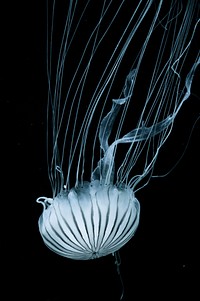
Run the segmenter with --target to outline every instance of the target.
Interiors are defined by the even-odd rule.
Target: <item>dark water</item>
[[[22,300],[52,301],[85,300],[118,300],[121,292],[121,287],[114,263],[114,257],[110,256],[89,262],[76,262],[58,256],[46,248],[41,240],[36,223],[43,208],[34,202],[36,198],[43,195],[51,197],[51,191],[47,175],[45,143],[46,128],[45,127],[47,89],[46,91],[45,38],[45,4],[38,1],[29,1],[23,6],[16,3],[9,8],[9,3],[1,12],[3,16],[1,29],[3,42],[1,42],[1,80],[0,103],[6,107],[5,118],[3,109],[2,141],[1,146],[5,153],[2,157],[2,177],[5,181],[2,187],[2,207],[1,215],[4,220],[1,230],[3,248],[5,248],[5,267],[4,278],[9,288],[6,292],[5,300],[10,300],[9,295],[14,292],[14,296]],[[137,197],[141,204],[141,221],[135,236],[121,251],[121,275],[123,279],[125,291],[124,300],[163,300],[167,296],[169,300],[173,298],[179,300],[188,295],[187,300],[197,300],[197,280],[199,268],[199,208],[200,132],[200,120],[194,128],[188,147],[183,158],[171,174],[164,178],[153,179],[149,185],[138,193]],[[199,88],[198,78],[196,74],[192,88],[192,95],[180,113],[172,138],[168,143],[169,151],[169,157],[174,155],[175,161],[180,156],[188,140],[192,127],[200,112]],[[168,151],[164,151],[163,156],[158,163],[165,170],[168,157]],[[177,138],[183,146],[176,153]]]

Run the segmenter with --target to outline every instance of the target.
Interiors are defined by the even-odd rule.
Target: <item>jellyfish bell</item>
[[[135,197],[133,191],[128,187],[121,188],[111,185],[106,185],[102,184],[97,180],[90,182],[85,182],[80,186],[72,189],[68,192],[64,191],[51,200],[51,204],[47,204],[48,200],[44,200],[45,209],[39,221],[39,229],[46,245],[53,251],[62,256],[73,259],[84,260],[92,259],[107,255],[115,252],[123,246],[134,234],[139,222],[139,203]]]
[[[86,19],[90,0],[83,7],[77,21],[76,14],[76,6],[71,0],[58,53],[55,75],[52,66],[54,27],[55,1],[53,6],[51,28],[48,34],[48,56],[47,60],[48,86],[48,125],[53,134],[47,133],[47,145],[48,171],[53,193],[53,198],[39,197],[36,202],[43,204],[43,211],[39,219],[39,230],[46,246],[59,255],[72,259],[83,260],[92,259],[115,253],[132,238],[139,224],[140,212],[140,205],[135,195],[138,190],[147,185],[153,174],[155,164],[160,150],[170,135],[176,117],[182,106],[190,96],[193,77],[200,62],[199,53],[190,52],[199,22],[195,14],[198,1],[188,1],[184,8],[180,1],[172,1],[168,4],[168,10],[163,10],[164,1],[142,1],[132,9],[129,19],[126,20],[122,34],[118,39],[108,57],[90,95],[90,99],[86,105],[83,101],[87,94],[87,88],[93,80],[93,73],[99,62],[97,54],[101,53],[103,41],[110,34],[113,24],[120,22],[120,11],[127,1],[121,1],[118,7],[103,3],[95,24],[85,43],[78,63],[65,93],[65,83],[66,61],[72,45],[77,45],[76,35]],[[148,25],[139,50],[131,56],[130,64],[118,98],[111,98],[110,94],[116,80],[120,77],[121,67],[130,49],[138,39],[137,33],[145,23],[147,17]],[[148,85],[141,86],[141,71],[144,70],[144,65],[152,40],[158,29],[162,31],[155,52],[152,70]],[[140,108],[135,127],[125,131],[125,123],[132,124],[132,118],[127,118],[128,114],[134,115],[136,103],[142,101],[135,92],[138,85],[144,100]],[[127,146],[126,152],[122,152],[120,164],[116,158],[122,144]],[[191,53],[193,58],[189,60],[189,67],[184,68],[185,62]],[[89,180],[85,174],[90,173]]]

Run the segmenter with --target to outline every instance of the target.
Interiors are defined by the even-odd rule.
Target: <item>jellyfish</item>
[[[156,1],[152,0],[131,2],[125,1],[85,1],[81,3],[70,0],[57,16],[57,3],[48,6],[47,55],[47,74],[48,90],[47,113],[47,158],[48,174],[52,190],[52,197],[38,197],[37,202],[43,204],[43,211],[39,219],[39,231],[46,246],[55,253],[67,258],[77,260],[89,260],[116,253],[133,237],[139,225],[140,213],[140,203],[136,197],[137,191],[146,186],[154,175],[154,170],[159,153],[170,136],[177,115],[184,104],[190,98],[193,79],[200,61],[199,51],[196,47],[199,27],[198,10],[198,1]]]

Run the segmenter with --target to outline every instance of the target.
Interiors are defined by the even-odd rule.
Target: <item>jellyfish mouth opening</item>
[[[91,182],[86,182],[81,187],[73,188],[68,192],[62,193],[55,197],[49,207],[45,207],[39,221],[39,230],[46,246],[59,255],[72,259],[83,260],[94,259],[111,254],[118,250],[130,240],[134,234],[139,224],[140,206],[138,201],[135,197],[133,191],[129,188],[118,188],[112,185],[103,185],[98,181]]]
[[[93,251],[92,256],[91,260],[92,259],[96,259],[100,257],[99,253],[95,251]]]

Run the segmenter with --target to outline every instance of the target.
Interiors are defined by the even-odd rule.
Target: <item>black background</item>
[[[0,103],[3,107],[2,114],[2,151],[6,153],[2,155],[2,217],[3,225],[1,229],[2,235],[2,246],[6,253],[2,257],[4,265],[3,275],[7,285],[5,300],[10,300],[11,293],[21,300],[53,301],[64,300],[119,300],[121,289],[120,281],[114,263],[114,257],[110,256],[93,261],[84,262],[68,260],[53,253],[44,246],[38,231],[37,220],[42,211],[42,207],[35,202],[37,197],[51,193],[47,175],[46,166],[45,136],[46,100],[47,95],[45,54],[46,48],[46,18],[45,3],[38,1],[27,1],[27,4],[9,3],[1,9],[2,18],[1,33],[1,85]],[[121,257],[121,275],[123,279],[125,291],[125,300],[160,300],[164,298],[180,300],[184,296],[188,296],[187,300],[197,300],[199,296],[198,288],[199,266],[199,180],[200,162],[199,158],[200,150],[200,122],[196,123],[188,147],[183,158],[168,177],[153,179],[147,187],[139,192],[137,196],[141,204],[141,221],[134,238],[120,251]],[[182,151],[188,140],[192,127],[200,112],[200,99],[195,96],[199,93],[199,84],[196,74],[193,85],[191,96],[177,118],[177,125],[168,145],[170,150],[169,156],[177,155],[173,147],[175,141],[179,140],[183,145]],[[159,162],[165,161],[166,157]]]

